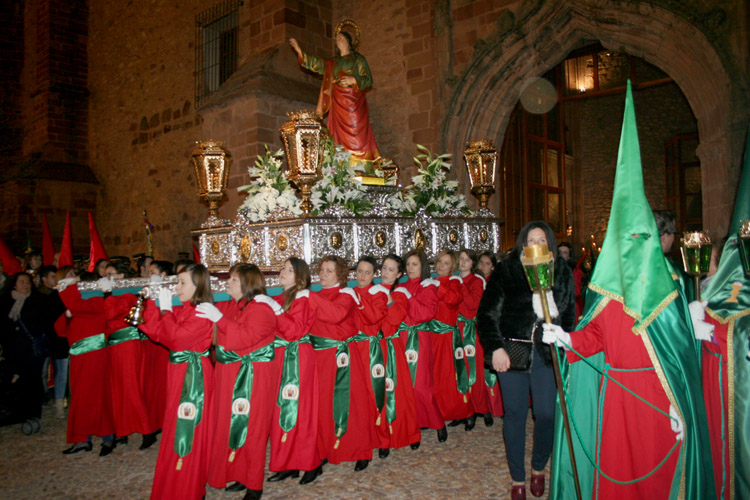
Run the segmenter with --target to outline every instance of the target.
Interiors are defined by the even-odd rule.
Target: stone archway
[[[466,141],[478,138],[492,138],[500,149],[511,112],[517,102],[519,89],[527,78],[541,75],[559,63],[576,47],[598,40],[606,48],[639,57],[657,66],[670,75],[685,95],[698,122],[700,144],[697,151],[702,163],[703,209],[704,226],[714,234],[726,234],[734,200],[734,180],[738,177],[748,116],[744,81],[733,81],[715,48],[697,27],[671,11],[647,3],[593,2],[582,0],[556,2],[526,1],[515,14],[506,11],[498,24],[498,34],[477,50],[477,54],[454,88],[441,132],[443,147],[461,159]]]

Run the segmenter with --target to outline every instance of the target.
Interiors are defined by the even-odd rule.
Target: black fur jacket
[[[490,278],[480,303],[477,315],[477,328],[479,337],[485,352],[485,364],[491,368],[493,351],[504,347],[505,338],[531,339],[533,334],[534,343],[539,347],[543,346],[541,339],[542,335],[541,320],[537,317],[532,304],[532,293],[528,283],[519,257],[508,256],[499,262]],[[575,293],[572,272],[564,260],[558,257],[555,262],[555,279],[552,292],[558,313],[555,318],[554,307],[550,307],[554,323],[560,324],[565,331],[572,331],[575,325]],[[547,365],[552,363],[551,354],[548,348],[539,348],[539,352]]]

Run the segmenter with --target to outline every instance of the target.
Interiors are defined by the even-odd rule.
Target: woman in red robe
[[[200,499],[205,493],[212,437],[214,432],[214,388],[213,367],[209,358],[209,351],[212,341],[213,325],[209,320],[196,317],[196,306],[202,302],[213,302],[210,286],[210,276],[205,267],[199,264],[190,264],[178,275],[177,294],[182,305],[172,312],[171,294],[167,288],[162,289],[159,298],[160,313],[151,301],[147,302],[144,312],[145,323],[140,327],[149,337],[170,349],[170,354],[167,378],[167,394],[166,409],[162,426],[163,434],[156,465],[151,495],[154,500],[167,498]]]
[[[426,330],[424,324],[434,318],[438,305],[437,289],[438,281],[430,279],[430,269],[425,253],[413,249],[405,258],[408,281],[402,285],[410,294],[406,316],[398,328],[402,341],[405,345],[405,352],[410,371],[414,389],[418,424],[422,428],[437,429],[438,440],[443,443],[448,437],[444,419],[435,397],[435,384],[433,344],[433,334]]]
[[[112,405],[105,336],[106,322],[104,299],[100,297],[93,297],[87,300],[83,299],[77,285],[71,283],[78,281],[78,277],[61,280],[60,298],[67,309],[65,316],[70,314],[69,321],[59,320],[56,325],[58,335],[66,337],[70,345],[69,380],[71,397],[69,403],[67,441],[74,445],[65,450],[63,454],[71,454],[80,451],[90,451],[92,447],[90,435],[106,437],[100,454],[104,456],[112,451],[114,444],[111,440],[115,431],[112,410]]]
[[[490,413],[484,416],[486,425],[491,426],[494,422],[494,417],[502,417],[504,413],[501,394],[497,374],[489,368],[485,367],[484,370],[485,386],[488,397],[490,409]],[[485,284],[488,283],[497,263],[495,255],[492,252],[486,251],[479,255],[477,266],[480,275],[484,278]],[[478,334],[477,338],[479,342],[480,335]]]
[[[280,373],[280,359],[275,359],[273,343],[276,331],[276,312],[282,312],[281,306],[266,295],[264,278],[257,266],[250,264],[237,264],[230,268],[226,291],[232,299],[215,305],[205,302],[197,305],[197,317],[209,319],[217,325],[215,380],[216,384],[216,415],[208,481],[214,488],[224,488],[229,481],[237,481],[225,489],[229,491],[241,491],[247,489],[246,498],[260,498],[263,488],[266,453],[275,405]]]
[[[305,471],[299,484],[311,484],[322,472],[322,462],[318,447],[319,395],[317,370],[314,351],[310,341],[309,333],[315,320],[315,315],[309,299],[311,280],[309,266],[304,260],[293,257],[285,261],[279,273],[279,282],[285,292],[273,298],[282,306],[284,312],[277,317],[276,357],[282,361],[282,376],[272,425],[271,438],[270,470],[277,472],[267,480],[273,482],[299,476],[299,470]]]
[[[377,445],[373,424],[377,419],[377,411],[370,391],[369,366],[364,364],[359,356],[349,355],[351,340],[355,335],[354,310],[358,305],[356,295],[351,288],[347,288],[348,266],[343,258],[327,255],[320,260],[318,271],[322,290],[311,293],[310,297],[316,312],[316,318],[311,331],[319,378],[320,405],[319,410],[319,447],[321,452],[331,463],[338,464],[345,461],[356,461],[355,471],[365,470],[372,457],[372,451]],[[348,391],[350,397],[335,398],[337,391]]]
[[[473,427],[477,414],[484,416],[486,425],[492,425],[493,419],[490,409],[489,393],[486,389],[484,363],[484,350],[476,333],[476,313],[486,285],[484,278],[477,274],[473,274],[478,261],[476,253],[468,249],[463,249],[459,252],[458,265],[459,275],[462,281],[462,287],[463,300],[459,306],[458,326],[460,330],[468,370],[469,396],[474,415],[468,418],[466,424],[467,428]]]
[[[406,361],[404,344],[398,334],[399,327],[406,317],[410,295],[407,289],[397,284],[405,269],[403,259],[399,256],[391,254],[384,258],[381,268],[381,284],[387,291],[387,312],[380,325],[382,336],[381,343],[386,369],[386,392],[385,403],[380,414],[381,419],[380,426],[376,429],[381,448],[399,448],[408,445],[415,450],[420,447],[421,433],[417,422],[416,403],[409,367]]]
[[[437,254],[436,263],[439,284],[438,291],[438,307],[435,315],[430,324],[430,330],[435,334],[433,338],[433,348],[435,356],[435,396],[444,419],[453,421],[448,425],[455,426],[465,422],[465,431],[473,429],[475,421],[473,417],[474,412],[469,400],[468,367],[461,337],[457,326],[459,307],[463,301],[462,279],[454,275],[458,267],[458,258],[454,251],[444,250]]]

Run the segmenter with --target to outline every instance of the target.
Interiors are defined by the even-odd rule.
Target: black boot
[[[320,465],[313,470],[307,471],[303,474],[302,478],[299,483],[302,485],[305,485],[313,482],[319,476],[323,473],[322,465]]]
[[[243,491],[247,488],[240,482],[238,481],[234,483],[225,488],[225,491],[230,492],[236,492]]]
[[[355,463],[354,471],[358,472],[363,470],[367,468],[369,466],[370,460],[357,460],[356,465]]]
[[[446,425],[449,427],[455,427],[463,423],[465,423],[465,420],[463,419],[461,420],[453,420],[448,424]]]
[[[259,500],[262,496],[263,490],[257,490],[247,489],[245,496],[244,495],[243,500]]]
[[[76,443],[72,446],[61,453],[66,455],[73,454],[77,453],[81,451],[85,451],[88,452],[92,450],[92,444],[89,440],[88,442],[84,442]]]
[[[102,457],[106,456],[112,453],[116,446],[116,442],[115,441],[112,441],[108,442],[103,442],[100,451],[99,456]]]
[[[114,439],[114,443],[117,445],[124,445],[128,444],[128,437],[126,436],[122,437],[117,437]]]
[[[268,478],[267,482],[276,482],[281,481],[290,477],[294,477],[295,478],[299,477],[299,470],[286,470],[284,471],[280,471]]]
[[[448,436],[447,429],[445,426],[442,428],[437,430],[437,435],[438,441],[442,443],[446,441]]]
[[[384,459],[388,457],[390,453],[390,449],[388,448],[380,448],[378,452],[378,454],[379,458]]]
[[[493,419],[492,413],[488,412],[489,413],[484,414],[484,422],[486,427],[490,427],[493,426],[494,422],[494,417]]]
[[[465,431],[470,431],[475,427],[476,419],[476,415],[472,415],[472,416],[466,419],[465,422]]]
[[[151,433],[149,434],[144,434],[142,439],[142,443],[139,448],[141,450],[145,450],[157,442],[156,433]]]
[[[421,442],[418,442],[410,444],[410,446],[412,450],[416,450],[419,449]]]

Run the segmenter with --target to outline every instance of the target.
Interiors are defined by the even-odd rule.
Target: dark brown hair
[[[461,253],[465,253],[469,257],[472,262],[472,267],[470,271],[473,275],[477,270],[477,266],[479,261],[479,257],[476,252],[470,249],[465,248],[461,248],[461,249],[458,253],[459,259]]]
[[[290,263],[294,271],[295,280],[295,284],[291,287],[283,292],[285,299],[282,307],[286,312],[290,309],[292,304],[296,297],[297,292],[305,289],[309,289],[311,285],[311,276],[309,266],[305,260],[295,257],[291,257],[286,260]]]
[[[210,284],[210,274],[206,268],[206,267],[200,264],[192,264],[185,267],[180,274],[189,273],[193,284],[195,285],[196,289],[189,302],[194,306],[203,302],[213,303],[214,302]]]
[[[327,255],[322,258],[319,262],[318,267],[318,273],[320,273],[322,266],[325,262],[333,262],[335,265],[336,272],[340,287],[345,287],[347,286],[349,271],[347,262],[343,258],[333,255]]]
[[[229,276],[236,275],[240,278],[242,296],[238,302],[243,309],[248,303],[252,301],[255,296],[261,294],[266,294],[265,280],[259,268],[253,264],[240,263],[234,265],[229,271]]]
[[[430,266],[425,253],[419,250],[413,249],[405,255],[403,259],[405,266],[411,256],[416,256],[420,259],[421,267],[421,279],[425,279],[430,278],[431,274],[430,270]]]

